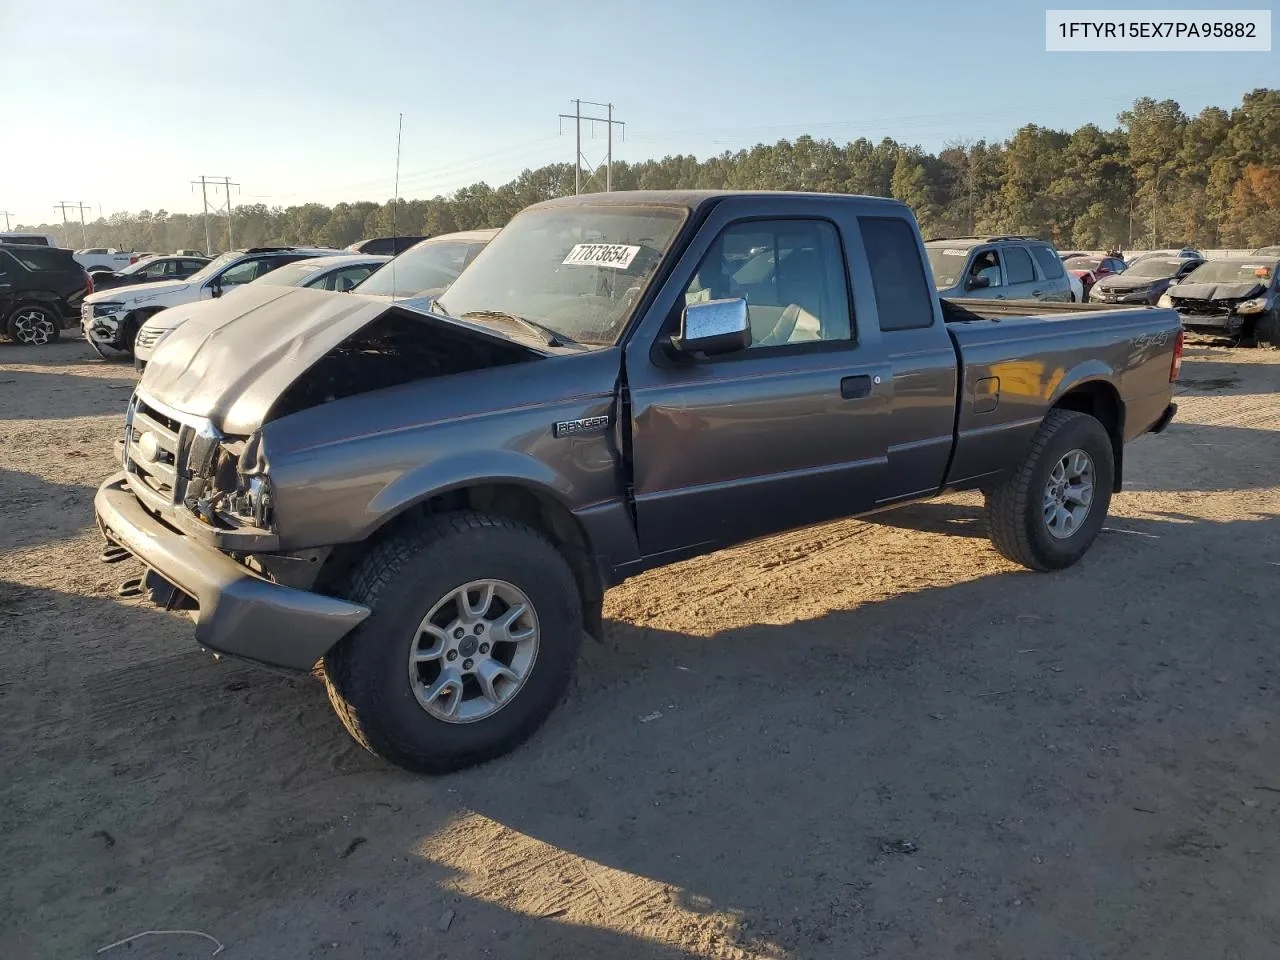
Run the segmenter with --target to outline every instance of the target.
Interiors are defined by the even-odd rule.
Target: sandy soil
[[[511,757],[454,777],[422,780],[386,767],[351,744],[314,679],[288,679],[201,654],[184,619],[115,596],[116,585],[138,569],[100,564],[91,519],[92,488],[112,469],[110,450],[135,375],[125,364],[97,362],[81,342],[33,350],[0,345],[0,956],[75,958],[145,929],[197,929],[218,938],[229,958],[674,958],[683,957],[1268,958],[1280,940],[1280,650],[1280,353],[1199,347],[1188,352],[1176,424],[1129,449],[1128,486],[1092,554],[1071,571],[1043,576],[1014,569],[987,544],[976,499],[956,497],[866,522],[842,522],[766,540],[638,578],[610,594],[608,643],[589,643],[573,694],[538,737]],[[208,957],[215,945],[192,936],[162,936],[106,952],[138,958]]]

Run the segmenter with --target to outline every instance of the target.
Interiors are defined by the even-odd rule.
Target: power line
[[[11,229],[10,224],[9,217],[18,215],[16,213],[5,210],[0,210],[0,215],[5,216],[5,230],[8,231]]]
[[[584,120],[591,124],[589,128],[594,135],[595,123],[605,123],[607,132],[607,148],[605,158],[601,163],[592,165],[588,163],[589,172],[585,184],[596,178],[602,165],[605,171],[605,192],[611,191],[611,177],[613,153],[613,129],[615,125],[622,127],[625,135],[625,122],[613,120],[613,104],[574,99],[575,109],[574,114],[559,114],[563,131],[563,120],[571,119],[575,120],[575,194],[582,194],[584,185],[583,174],[585,156],[582,151],[582,124]],[[589,105],[607,109],[606,117],[597,117],[581,114],[583,103]]]
[[[69,240],[70,232],[70,226],[67,219],[67,210],[79,208],[82,212],[84,206],[81,202],[75,202],[61,201],[53,206],[55,210],[60,210],[62,214],[64,227],[64,237]],[[87,247],[87,240],[83,218],[83,214],[81,212],[82,236],[82,243]]]
[[[233,220],[233,206],[230,193],[231,186],[236,186],[239,190],[240,184],[232,181],[226,176],[215,176],[201,175],[199,179],[191,181],[192,186],[200,185],[202,190],[203,213],[206,241],[206,253],[212,256],[213,252],[209,228],[209,204],[207,192],[209,186],[224,186],[226,199],[225,207],[214,207],[214,216],[225,215],[227,220],[228,249],[234,248]]]

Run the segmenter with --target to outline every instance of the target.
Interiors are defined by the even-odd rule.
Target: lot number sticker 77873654
[[[630,265],[641,248],[637,245],[589,243],[575,245],[562,262],[565,265],[593,266],[624,270]]]

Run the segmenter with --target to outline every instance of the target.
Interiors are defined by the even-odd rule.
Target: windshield
[[[971,248],[936,247],[926,246],[926,252],[936,288],[943,291],[957,284]]]
[[[300,286],[324,266],[320,264],[310,264],[303,262],[298,262],[275,269],[252,281],[252,283],[285,286]]]
[[[617,340],[689,211],[683,208],[613,204],[585,204],[534,209],[518,215],[457,280],[440,303],[438,308],[459,319],[473,313],[508,313],[534,322],[572,341],[596,345],[612,344]]]
[[[1101,264],[1101,258],[1091,257],[1073,257],[1063,262],[1067,270],[1090,271],[1096,270]]]
[[[1150,258],[1136,263],[1125,272],[1126,276],[1137,276],[1155,278],[1164,278],[1173,276],[1186,264],[1186,260],[1177,258],[1170,259]]]
[[[1269,283],[1275,272],[1276,263],[1253,260],[1220,260],[1207,262],[1194,270],[1185,278],[1184,283],[1199,283],[1203,282],[1222,283]]]
[[[476,242],[467,243],[443,241],[437,242],[426,242],[411,248],[370,274],[356,289],[360,294],[412,297],[426,290],[440,290],[447,287],[457,278],[469,261],[484,244]]]
[[[200,284],[210,279],[223,268],[241,257],[242,253],[234,251],[229,251],[214,259],[202,269],[188,278],[187,283]]]

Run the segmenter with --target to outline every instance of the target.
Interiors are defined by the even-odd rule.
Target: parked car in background
[[[38,245],[57,248],[58,244],[52,236],[44,234],[17,232],[0,232],[0,244]]]
[[[1154,305],[1170,286],[1184,278],[1201,264],[1203,260],[1175,256],[1164,257],[1147,257],[1133,264],[1122,273],[1107,275],[1093,284],[1089,297],[1091,302],[1120,303],[1144,303]]]
[[[131,353],[137,332],[147,318],[163,309],[205,299],[216,298],[236,286],[248,283],[273,270],[292,262],[313,257],[341,255],[341,251],[317,248],[283,247],[260,247],[225,252],[189,278],[125,286],[89,295],[82,304],[81,325],[86,339],[101,356],[107,356],[104,350],[109,349]]]
[[[346,249],[351,252],[369,254],[395,256],[407,250],[416,244],[429,238],[419,235],[408,235],[404,236],[370,238],[349,245]]]
[[[1074,256],[1062,261],[1067,270],[1080,279],[1087,297],[1093,284],[1104,277],[1123,272],[1126,268],[1124,261],[1117,258],[1106,256]]]
[[[423,298],[439,295],[454,281],[498,233],[499,229],[486,229],[441,235],[422,241],[384,265],[356,288],[356,293],[392,299]]]
[[[1082,558],[1103,528],[1113,492],[1121,490],[1127,443],[1170,424],[1183,336],[1173,310],[937,300],[912,211],[896,200],[845,195],[659,191],[599,193],[541,203],[519,213],[429,311],[370,298],[259,286],[219,304],[163,341],[137,387],[122,423],[119,466],[94,497],[106,562],[135,556],[147,571],[140,591],[164,609],[189,611],[201,647],[292,671],[321,670],[335,711],[361,746],[410,770],[444,772],[501,756],[529,737],[563,698],[586,632],[602,639],[604,591],[632,575],[745,541],[961,490],[984,491],[988,534],[1004,557],[1036,571],[1062,570]]]
[[[72,251],[44,245],[19,245],[7,243],[0,247],[0,329],[11,341],[26,345],[39,345],[56,341],[62,329],[73,326],[84,298],[91,290],[90,280],[84,269],[73,257]]]
[[[75,259],[90,273],[103,271],[108,272],[114,272],[135,262],[139,259],[139,255],[131,252],[119,250],[115,248],[87,248],[74,251]]]
[[[389,257],[356,254],[328,256],[296,261],[266,273],[251,282],[224,294],[223,299],[257,286],[302,287],[347,293],[389,259]],[[142,372],[158,343],[180,325],[214,304],[213,299],[183,305],[153,314],[141,325],[134,340],[133,351],[135,368]]]
[[[1210,260],[1201,264],[1178,284],[1169,288],[1159,301],[1160,306],[1173,307],[1178,313],[1185,328],[1240,338],[1241,345],[1250,346],[1265,344],[1280,348],[1280,258],[1237,257]]]
[[[1198,251],[1188,246],[1178,250],[1149,251],[1129,258],[1125,261],[1127,267],[1149,258],[1174,257],[1204,261],[1206,258]]]
[[[1252,256],[1257,256],[1280,259],[1280,246],[1270,246],[1258,248],[1253,252]]]
[[[202,269],[210,262],[206,257],[181,257],[176,256],[154,256],[144,259],[113,273],[97,272],[93,278],[94,292],[134,284],[141,284],[167,280],[185,279]]]
[[[179,249],[174,251],[174,255],[181,256],[191,256],[209,259],[203,251],[192,249]]]
[[[1073,290],[1061,260],[1051,244],[1038,238],[1026,236],[992,236],[932,239],[924,245],[939,296],[946,298],[1034,299],[1052,301],[1069,301],[1073,299]]]

